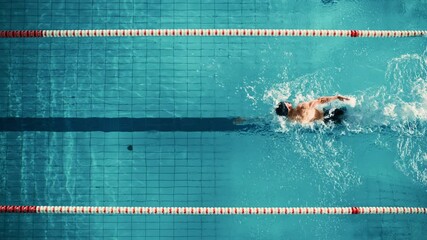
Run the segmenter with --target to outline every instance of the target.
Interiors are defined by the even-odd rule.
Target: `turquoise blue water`
[[[426,145],[427,95],[427,42],[425,37],[397,39],[327,38],[236,38],[219,37],[153,38],[110,38],[0,39],[0,118],[58,118],[62,119],[99,118],[109,128],[107,119],[128,118],[199,118],[203,119],[243,117],[256,125],[247,130],[208,131],[89,131],[5,131],[0,132],[0,205],[89,205],[112,206],[288,206],[427,206],[427,152]],[[0,29],[201,28],[289,28],[324,29],[426,29],[427,5],[424,1],[344,1],[206,1],[202,3],[191,1],[113,1],[17,1],[1,0]],[[60,238],[231,239],[421,239],[426,233],[427,218],[421,215],[359,216],[101,216],[22,215],[0,215],[0,238]],[[287,123],[273,115],[274,104],[285,98],[294,103],[337,93],[353,97],[348,106],[349,119],[343,126],[300,126]]]

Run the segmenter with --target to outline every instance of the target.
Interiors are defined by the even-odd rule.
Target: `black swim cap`
[[[285,103],[286,102],[280,102],[276,108],[275,110],[277,115],[282,116],[287,116],[288,114],[288,109]]]

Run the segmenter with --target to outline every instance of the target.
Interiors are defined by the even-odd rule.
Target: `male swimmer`
[[[333,108],[328,110],[321,111],[316,108],[318,105],[328,103],[336,100],[343,101],[351,100],[347,97],[338,95],[336,96],[329,96],[321,97],[315,100],[308,102],[304,102],[299,104],[294,108],[291,103],[287,102],[279,102],[275,110],[277,115],[287,117],[289,120],[300,123],[310,123],[316,121],[323,121],[326,123],[334,122],[332,123],[341,123],[345,113],[346,109],[344,108],[337,109]]]

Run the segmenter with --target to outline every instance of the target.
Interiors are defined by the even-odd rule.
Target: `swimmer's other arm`
[[[236,117],[231,119],[233,124],[236,125],[243,125],[256,124],[260,124],[264,122],[265,120],[262,118],[260,117],[250,118]]]
[[[336,96],[329,96],[321,97],[313,101],[309,102],[309,105],[312,107],[314,107],[318,105],[328,103],[337,100],[343,101],[347,100],[351,100],[347,97],[341,96],[342,95],[338,95]]]

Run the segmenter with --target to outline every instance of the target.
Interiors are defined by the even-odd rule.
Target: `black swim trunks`
[[[335,108],[324,110],[324,123],[331,123],[340,124],[344,118],[345,112],[346,112],[346,108],[344,107],[342,108]]]

